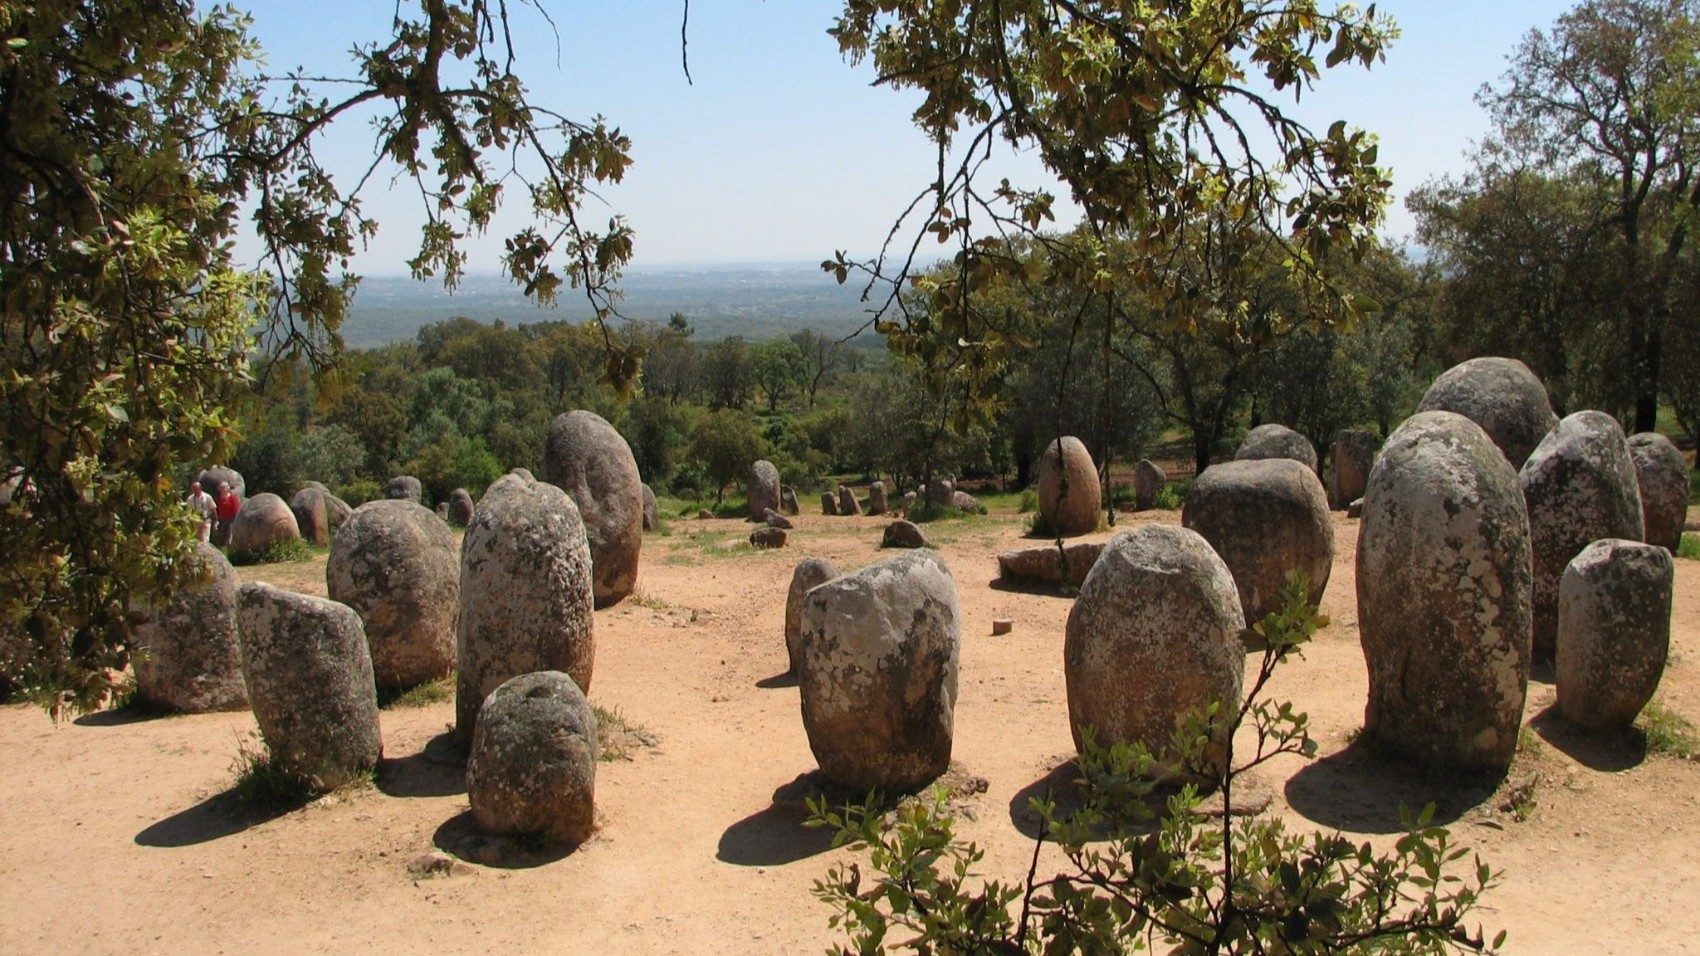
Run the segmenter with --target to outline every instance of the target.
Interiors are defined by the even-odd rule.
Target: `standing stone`
[[[859,516],[862,512],[858,501],[853,491],[849,486],[841,484],[838,487],[838,496],[837,511],[840,516]]]
[[[836,499],[833,493],[829,491],[823,491],[821,494],[821,500],[822,514],[826,516],[835,516],[837,513]]]
[[[1551,407],[1547,391],[1538,377],[1520,360],[1496,357],[1482,357],[1466,361],[1441,374],[1431,385],[1419,403],[1418,411],[1451,411],[1465,416],[1478,424],[1508,459],[1514,470],[1521,469],[1531,453],[1558,421]]]
[[[1528,516],[1515,472],[1489,436],[1471,420],[1451,412],[1422,412],[1410,418],[1392,434],[1371,471],[1360,528],[1356,567],[1359,629],[1370,680],[1363,740],[1429,764],[1460,769],[1505,770],[1515,751],[1529,675],[1532,582]]]
[[[788,532],[783,528],[771,526],[763,526],[750,534],[748,539],[751,546],[757,549],[773,549],[782,548],[786,545],[788,538]]]
[[[917,497],[917,492],[911,491],[904,494],[902,499],[903,505],[903,511],[906,516],[913,507]]]
[[[782,485],[780,493],[781,504],[779,510],[789,516],[796,516],[800,514],[800,509],[795,489],[788,485]]]
[[[1582,411],[1566,417],[1551,430],[1526,461],[1519,476],[1527,506],[1533,561],[1533,648],[1536,659],[1552,660],[1556,642],[1559,583],[1567,564],[1591,542],[1607,538],[1643,540],[1642,511],[1635,470],[1622,429],[1612,417],[1597,411]]]
[[[881,548],[925,548],[931,546],[920,526],[906,520],[898,519],[887,526],[882,535]]]
[[[333,790],[374,769],[382,752],[376,693],[371,661],[358,615],[349,607],[326,599],[287,591],[262,582],[248,582],[237,590],[237,615],[242,673],[255,717],[274,764],[284,772],[304,778],[317,790]]]
[[[1318,470],[1318,458],[1315,448],[1307,438],[1287,426],[1275,423],[1268,423],[1252,429],[1245,437],[1235,455],[1235,460],[1291,459],[1301,462],[1315,474]]]
[[[1332,506],[1343,510],[1353,501],[1363,496],[1368,483],[1368,477],[1381,442],[1375,433],[1359,429],[1345,429],[1338,432],[1333,449],[1330,493]]]
[[[448,523],[456,527],[463,528],[470,523],[475,506],[474,502],[469,492],[464,488],[456,488],[451,491],[447,503],[447,512],[446,519]]]
[[[1158,496],[1167,482],[1167,476],[1161,466],[1149,459],[1142,459],[1136,465],[1134,471],[1135,501],[1137,510],[1147,510],[1155,506]]]
[[[1659,545],[1608,538],[1590,544],[1568,564],[1560,584],[1556,670],[1558,707],[1567,721],[1594,732],[1628,727],[1657,690],[1668,658],[1674,568],[1670,552]]]
[[[651,487],[646,483],[641,486],[643,498],[642,511],[642,530],[646,532],[657,530],[659,526],[659,510],[658,501]]]
[[[225,482],[238,498],[246,498],[246,487],[244,478],[239,472],[225,466],[213,466],[201,471],[196,479],[207,494],[214,495],[220,482]]]
[[[1628,442],[1641,498],[1645,541],[1666,548],[1674,553],[1678,549],[1686,521],[1690,490],[1689,468],[1685,457],[1667,437],[1657,433],[1647,432],[1630,436]]]
[[[358,507],[338,532],[325,567],[328,597],[353,608],[361,617],[378,688],[406,689],[446,676],[455,665],[455,623],[460,593],[459,549],[450,527],[423,507],[408,500],[381,499]]]
[[[457,672],[456,703],[456,737],[464,744],[470,742],[480,705],[493,690],[514,677],[535,671],[558,670],[567,673],[582,690],[590,685],[594,659],[592,560],[584,525],[571,498],[555,486],[508,475],[491,485],[477,506],[462,542],[460,581],[461,606],[456,628]]]
[[[609,423],[592,412],[579,410],[557,416],[551,426],[546,445],[544,480],[562,489],[574,500],[587,534],[593,563],[595,607],[610,607],[631,594],[636,587],[642,538],[642,482],[629,445]]]
[[[391,478],[384,485],[382,490],[386,499],[397,500],[408,500],[419,504],[423,504],[423,489],[420,481],[417,477],[403,475]]]
[[[936,476],[920,488],[921,493],[928,504],[938,507],[950,507],[955,490],[953,482],[940,476]]]
[[[795,569],[788,589],[785,612],[784,636],[788,659],[788,673],[797,672],[800,656],[799,643],[801,639],[803,600],[808,591],[816,586],[839,576],[837,568],[824,558],[810,557],[798,563]]]
[[[289,503],[290,510],[294,515],[300,535],[303,539],[316,546],[329,545],[331,532],[328,510],[327,493],[320,489],[308,486],[299,490]]]
[[[777,468],[770,462],[763,459],[752,463],[748,488],[748,505],[749,521],[763,521],[766,510],[779,510],[781,502],[780,477]]]
[[[910,550],[816,586],[804,596],[798,666],[802,718],[810,746],[825,776],[857,790],[914,791],[945,772],[951,755],[960,652],[960,613],[954,581],[947,567],[935,551]]]
[[[1334,554],[1333,529],[1326,496],[1316,474],[1294,459],[1274,458],[1258,460],[1238,460],[1209,466],[1192,484],[1182,509],[1182,525],[1201,534],[1226,564],[1237,586],[1240,606],[1249,624],[1282,608],[1282,593],[1293,571],[1306,575],[1310,602],[1319,604],[1331,572]]]
[[[188,580],[171,594],[153,596],[164,601],[138,604],[131,616],[131,650],[138,697],[149,703],[188,714],[240,708],[248,703],[242,675],[236,619],[236,594],[240,579],[221,551],[202,541],[185,564]]]
[[[763,515],[763,520],[765,524],[771,527],[789,530],[794,527],[793,523],[786,517],[782,514],[769,508]]]
[[[522,674],[498,686],[481,705],[466,768],[467,793],[475,823],[484,831],[504,835],[539,835],[547,844],[575,846],[587,840],[595,830],[595,775],[599,752],[597,719],[585,696],[569,676],[556,670]]]
[[[342,499],[332,494],[326,494],[325,499],[325,506],[328,531],[333,536],[352,512],[352,508]]]
[[[1102,501],[1100,484],[1094,463],[1085,445],[1075,436],[1065,436],[1049,443],[1040,459],[1037,486],[1039,517],[1045,528],[1059,536],[1076,536],[1096,531]]]
[[[874,481],[870,486],[867,513],[872,516],[877,516],[886,514],[888,510],[888,500],[886,488],[883,481]]]
[[[1245,625],[1231,574],[1205,540],[1193,531],[1166,525],[1148,525],[1118,534],[1107,543],[1084,580],[1065,627],[1064,666],[1071,729],[1077,749],[1083,749],[1085,732],[1091,728],[1097,746],[1142,743],[1161,758],[1187,715],[1219,700],[1225,714],[1239,707],[1245,655],[1240,635]],[[1220,779],[1230,721],[1223,719],[1213,724],[1213,741],[1204,766],[1191,768],[1208,780]],[[1183,767],[1165,766],[1162,776],[1194,776]]]
[[[244,500],[232,524],[229,545],[230,554],[240,556],[260,556],[274,545],[282,541],[299,539],[300,533],[294,514],[286,503],[276,494],[263,493]]]

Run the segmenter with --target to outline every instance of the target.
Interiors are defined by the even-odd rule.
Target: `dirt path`
[[[774,793],[813,769],[780,636],[784,594],[794,562],[815,553],[846,570],[875,560],[882,519],[804,516],[785,551],[757,553],[735,547],[748,528],[735,520],[674,521],[668,535],[648,537],[638,598],[598,614],[594,699],[656,735],[660,745],[599,769],[600,836],[568,856],[497,852],[469,831],[461,774],[440,737],[453,719],[453,701],[382,713],[386,757],[374,788],[336,795],[292,811],[253,814],[229,793],[239,744],[255,727],[248,713],[136,720],[105,714],[58,726],[25,705],[0,710],[0,953],[263,954],[313,952],[818,953],[835,940],[809,888],[837,856],[820,831],[800,829],[801,811]],[[1456,836],[1504,874],[1481,919],[1511,932],[1507,953],[1700,953],[1700,764],[1589,745],[1541,714],[1552,701],[1551,683],[1532,684],[1528,712],[1536,728],[1511,777],[1535,779],[1532,815],[1520,822],[1492,798],[1358,758],[1346,743],[1362,718],[1366,676],[1357,642],[1352,570],[1357,524],[1337,517],[1338,556],[1323,607],[1334,620],[1274,687],[1310,713],[1322,759],[1264,767],[1258,781],[1294,825],[1379,835],[1397,827],[1397,802],[1439,798]],[[1067,599],[991,588],[994,552],[1019,538],[1019,518],[933,525],[961,595],[964,637],[955,758],[990,789],[970,802],[958,832],[988,848],[985,872],[1013,878],[1027,866],[1025,799],[1071,751],[1060,660]],[[1700,719],[1700,562],[1678,561],[1672,660],[1660,698],[1672,711]],[[322,560],[305,565],[248,569],[243,574],[323,594]],[[440,848],[479,860],[421,880],[409,865]],[[1012,635],[989,637],[993,617],[1015,618]]]

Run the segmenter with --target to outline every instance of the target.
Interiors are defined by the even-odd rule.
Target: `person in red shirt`
[[[231,526],[240,510],[241,502],[237,495],[233,493],[227,482],[220,482],[214,495],[215,511],[215,523],[212,530],[212,543],[218,546],[228,546]]]

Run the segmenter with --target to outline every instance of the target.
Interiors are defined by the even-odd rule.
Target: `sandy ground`
[[[340,793],[297,809],[254,812],[231,793],[239,744],[255,732],[249,713],[145,718],[121,711],[57,725],[26,705],[0,709],[0,953],[259,954],[312,952],[819,953],[836,939],[809,888],[840,855],[785,796],[785,786],[813,769],[781,638],[784,596],[794,562],[821,554],[845,570],[876,560],[882,519],[803,516],[787,550],[757,553],[739,546],[748,527],[732,520],[679,520],[646,540],[639,595],[597,615],[597,659],[591,697],[654,734],[659,744],[599,769],[600,836],[569,855],[502,850],[471,833],[461,773],[443,735],[453,718],[453,701],[382,713],[385,757],[373,788]],[[1336,517],[1337,558],[1323,606],[1333,621],[1273,687],[1310,714],[1321,757],[1261,767],[1255,782],[1294,825],[1377,835],[1398,829],[1398,805],[1436,799],[1459,840],[1504,874],[1479,917],[1490,930],[1509,929],[1506,953],[1700,953],[1700,764],[1644,754],[1632,743],[1579,740],[1544,713],[1555,697],[1550,682],[1532,683],[1527,712],[1534,729],[1509,781],[1534,781],[1532,816],[1519,822],[1497,796],[1380,765],[1347,747],[1362,719],[1366,677],[1358,644],[1352,571],[1357,523]],[[964,619],[955,758],[990,789],[969,801],[958,832],[988,848],[984,873],[1016,878],[1031,850],[1026,802],[1071,752],[1060,661],[1067,598],[992,588],[995,552],[1020,538],[1019,518],[997,517],[932,526],[959,589]],[[1700,563],[1678,561],[1672,655],[1659,698],[1671,711],[1700,719]],[[244,575],[323,594],[322,562],[244,570]],[[438,850],[470,858],[447,873],[420,879],[409,865]],[[993,617],[1014,618],[1013,634],[990,637]],[[1172,512],[1132,520],[1177,521]]]

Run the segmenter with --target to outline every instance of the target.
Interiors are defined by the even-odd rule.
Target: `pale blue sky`
[[[840,5],[827,0],[695,0],[690,6],[690,84],[680,68],[680,0],[543,0],[560,31],[559,54],[548,26],[528,5],[513,3],[521,48],[519,66],[537,102],[579,119],[601,112],[631,137],[636,161],[625,180],[588,211],[592,223],[623,212],[637,231],[635,270],[724,263],[819,261],[841,248],[861,257],[874,253],[896,216],[931,177],[933,150],[908,120],[915,96],[870,86],[872,70],[845,65],[826,30]],[[1396,0],[1378,5],[1397,19],[1404,34],[1377,68],[1329,70],[1296,112],[1320,128],[1341,117],[1378,135],[1399,196],[1432,178],[1464,169],[1466,151],[1487,131],[1487,120],[1472,98],[1483,82],[1498,80],[1515,45],[1532,27],[1546,27],[1572,4],[1558,0]],[[354,42],[385,36],[393,6],[381,0],[236,0],[251,11],[272,68],[348,74],[346,52]],[[355,268],[371,275],[400,272],[415,240],[414,198],[404,188],[389,196],[380,181],[366,202],[385,227]],[[370,150],[370,134],[361,124],[346,124],[329,146],[335,161],[352,169]],[[473,242],[470,272],[495,272],[501,235],[521,220],[510,214],[489,237]],[[1410,233],[1412,220],[1396,205],[1385,230],[1395,238]],[[1012,160],[1009,169],[1036,184],[1037,164]]]

